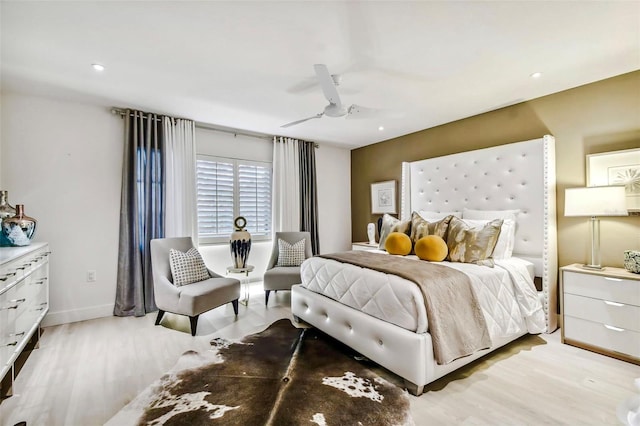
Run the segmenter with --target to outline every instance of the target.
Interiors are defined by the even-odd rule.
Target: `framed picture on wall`
[[[640,211],[640,149],[630,149],[618,151],[587,155],[587,186],[599,186],[624,185],[627,199],[627,207],[629,211]]]
[[[393,180],[371,184],[371,190],[372,212],[374,214],[382,214],[386,213],[393,214],[397,213],[396,206],[396,181]]]

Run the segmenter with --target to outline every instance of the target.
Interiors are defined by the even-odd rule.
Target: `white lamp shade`
[[[565,190],[565,205],[564,216],[628,216],[626,204],[625,186],[602,186],[600,187],[570,188]]]

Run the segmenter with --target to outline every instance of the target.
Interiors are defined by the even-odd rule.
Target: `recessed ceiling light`
[[[92,66],[92,68],[96,71],[100,71],[98,72],[104,71],[105,67],[101,64],[97,63],[93,63]]]
[[[384,129],[384,127],[383,126],[379,126],[378,129],[379,131],[383,131]]]
[[[542,73],[540,72],[535,72],[531,74],[530,77],[536,79],[540,78],[542,75]]]

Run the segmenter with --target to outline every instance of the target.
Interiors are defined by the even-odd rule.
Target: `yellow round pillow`
[[[385,249],[389,254],[400,255],[406,255],[410,253],[412,248],[412,243],[410,238],[405,233],[399,232],[391,232],[387,237],[385,244]]]
[[[443,238],[435,235],[428,235],[418,240],[415,245],[414,250],[416,255],[422,260],[435,261],[443,261],[446,257],[448,253],[448,247]]]

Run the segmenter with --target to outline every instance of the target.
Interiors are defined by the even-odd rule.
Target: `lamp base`
[[[600,265],[582,264],[584,265],[580,265],[581,268],[589,270],[602,270],[606,269],[602,266]]]

